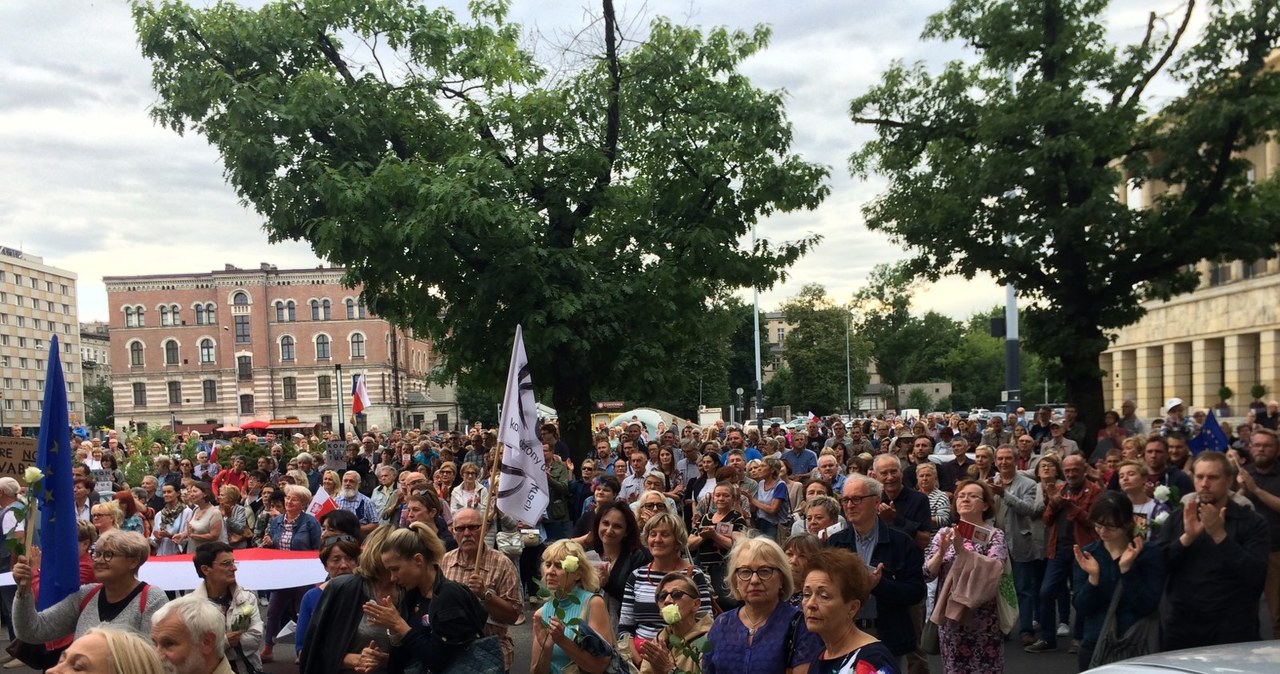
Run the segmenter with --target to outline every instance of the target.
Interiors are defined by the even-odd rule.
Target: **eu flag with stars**
[[[1212,410],[1210,410],[1197,435],[1187,443],[1192,454],[1196,455],[1203,451],[1208,450],[1224,452],[1229,448],[1229,441],[1225,433],[1220,426]]]
[[[77,518],[74,502],[71,465],[73,450],[70,437],[68,399],[62,366],[58,339],[55,334],[51,339],[36,459],[36,465],[43,473],[43,492],[39,501],[42,560],[40,570],[40,588],[36,608],[43,610],[54,605],[80,588]]]

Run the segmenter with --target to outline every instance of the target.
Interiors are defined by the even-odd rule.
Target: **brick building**
[[[79,352],[79,328],[77,318],[76,273],[44,264],[43,258],[6,247],[0,247],[0,427],[7,433],[11,426],[21,426],[25,435],[36,435],[40,424],[51,335],[58,335],[68,396],[70,420],[83,420],[83,393]]]
[[[198,273],[104,278],[110,313],[110,358],[117,426],[126,424],[210,428],[293,417],[336,429],[340,399],[347,423],[351,422],[351,376],[364,373],[372,405],[359,422],[362,429],[372,425],[385,429],[395,425],[398,410],[403,426],[422,426],[434,410],[433,425],[457,425],[456,406],[446,402],[443,416],[432,406],[440,391],[425,382],[433,360],[431,344],[370,314],[360,301],[359,290],[343,287],[341,268],[281,270],[267,263],[248,271],[227,264],[225,270]]]

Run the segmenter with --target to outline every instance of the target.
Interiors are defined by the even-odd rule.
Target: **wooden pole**
[[[500,477],[499,464],[502,456],[497,453],[497,446],[492,450],[495,454],[491,471],[484,513],[479,534],[479,545],[473,567],[472,573],[478,573],[489,522],[492,514]]]

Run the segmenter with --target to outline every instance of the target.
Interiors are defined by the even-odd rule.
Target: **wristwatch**
[[[490,600],[495,594],[493,589],[489,588],[484,592],[482,599],[486,602]]]

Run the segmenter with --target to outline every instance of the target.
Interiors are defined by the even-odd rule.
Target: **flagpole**
[[[486,499],[485,509],[479,534],[477,553],[472,572],[474,574],[479,572],[485,538],[498,488],[498,483],[500,478],[499,465],[500,457],[496,455],[496,447],[489,483],[489,489]]]

